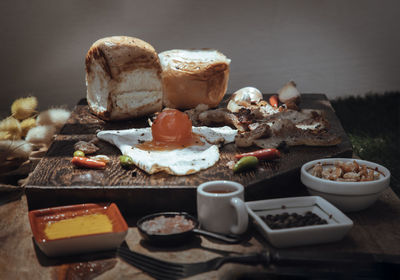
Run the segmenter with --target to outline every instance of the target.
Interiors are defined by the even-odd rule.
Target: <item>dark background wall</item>
[[[322,92],[332,99],[338,96],[359,95],[368,93],[400,90],[400,62],[399,1],[320,1],[266,1],[235,1],[231,0],[215,1],[176,0],[118,1],[101,0],[93,1],[74,0],[70,1],[39,0],[35,1],[23,0],[19,1],[3,0],[0,4],[0,30],[1,34],[0,55],[0,111],[7,111],[15,98],[32,94],[38,97],[41,109],[62,105],[72,108],[80,98],[85,97],[84,60],[87,51],[93,42],[100,38],[113,35],[126,35],[138,37],[152,44],[158,52],[174,48],[194,48],[203,47],[216,48],[232,59],[230,80],[228,92],[232,92],[244,86],[252,85],[265,92],[275,92],[290,79],[296,81],[301,92]]]

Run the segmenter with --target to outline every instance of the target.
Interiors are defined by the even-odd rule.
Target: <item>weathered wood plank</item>
[[[221,155],[219,162],[213,167],[195,174],[186,176],[175,176],[161,173],[149,175],[139,169],[126,170],[120,166],[118,159],[120,153],[117,148],[108,143],[100,141],[98,145],[101,149],[98,153],[110,156],[112,160],[105,170],[91,170],[75,168],[70,162],[74,150],[73,145],[79,140],[90,140],[94,138],[98,130],[113,129],[122,129],[147,126],[147,119],[142,119],[130,121],[106,122],[90,113],[84,100],[79,102],[67,123],[29,179],[27,186],[27,193],[30,207],[37,208],[42,197],[49,197],[49,201],[60,201],[68,197],[75,202],[83,202],[87,200],[102,200],[117,199],[123,205],[138,205],[140,209],[147,212],[144,201],[150,201],[162,197],[161,202],[156,205],[162,209],[173,210],[177,203],[186,211],[193,211],[195,192],[196,187],[201,183],[212,180],[232,180],[242,183],[246,189],[245,194],[247,200],[252,200],[271,197],[290,196],[301,194],[305,191],[299,183],[299,170],[302,164],[311,160],[328,157],[352,157],[351,145],[325,94],[303,94],[302,108],[323,110],[331,125],[331,132],[341,136],[343,140],[339,145],[332,147],[291,147],[289,153],[283,154],[279,160],[270,162],[262,162],[256,170],[235,174],[227,168],[227,163],[234,159],[235,154],[245,150],[240,150],[233,144],[226,145],[220,149]],[[125,199],[128,195],[134,197],[129,202]],[[226,98],[221,106],[227,103]]]

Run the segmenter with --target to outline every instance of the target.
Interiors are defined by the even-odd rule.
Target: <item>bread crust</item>
[[[153,46],[142,40],[137,38],[125,36],[111,36],[113,37],[108,37],[97,40],[91,47],[88,52],[85,60],[86,72],[89,76],[91,73],[91,67],[93,60],[97,60],[102,66],[105,72],[109,75],[111,79],[118,80],[119,76],[122,72],[131,71],[140,68],[152,68],[157,69],[157,73],[161,78],[161,68],[158,56]]]
[[[154,48],[149,43],[137,38],[125,36],[114,36],[97,40],[91,47],[88,52],[85,59],[87,94],[87,100],[91,111],[100,118],[106,120],[119,120],[139,117],[153,113],[162,109],[162,102],[161,67],[159,58]],[[148,103],[142,104],[139,98],[143,98],[143,92],[147,92],[146,96],[149,96]],[[118,103],[125,103],[124,106],[118,106]],[[129,98],[125,94],[129,92]],[[137,102],[131,100],[137,98]]]
[[[200,104],[205,104],[212,108],[217,107],[226,92],[229,78],[229,66],[230,60],[226,58],[223,54],[213,50],[205,49],[199,50],[183,50],[184,51],[204,52],[211,51],[216,53],[218,59],[208,60],[203,61],[196,59],[183,59],[176,55],[182,50],[174,50],[164,52],[159,55],[164,57],[168,56],[169,63],[162,64],[163,70],[162,74],[163,94],[163,105],[167,107],[181,109],[189,109],[194,108]]]

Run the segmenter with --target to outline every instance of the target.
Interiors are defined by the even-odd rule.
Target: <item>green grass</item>
[[[368,94],[364,97],[354,97],[342,98],[331,100],[332,105],[346,132],[352,144],[354,153],[363,159],[375,162],[383,165],[389,169],[391,173],[391,186],[398,196],[400,196],[400,117],[400,92],[377,94]]]

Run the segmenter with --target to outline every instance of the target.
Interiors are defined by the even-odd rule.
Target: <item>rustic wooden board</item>
[[[229,144],[220,149],[221,155],[219,162],[215,166],[195,174],[186,176],[174,176],[162,173],[148,175],[139,169],[126,170],[121,167],[118,161],[119,150],[111,144],[99,141],[100,154],[109,155],[113,160],[105,170],[91,170],[75,168],[70,162],[74,149],[73,145],[79,140],[90,140],[96,137],[96,132],[100,130],[117,129],[126,129],[134,127],[146,127],[148,122],[145,118],[133,121],[107,122],[101,120],[89,112],[88,107],[84,99],[79,102],[67,123],[56,138],[46,154],[30,177],[26,189],[29,205],[31,209],[43,207],[43,201],[47,201],[47,206],[74,203],[106,201],[116,201],[123,211],[144,212],[149,212],[169,210],[185,210],[191,212],[195,212],[195,191],[197,186],[204,182],[212,180],[232,180],[242,183],[245,187],[246,200],[253,200],[273,197],[292,196],[306,193],[299,180],[299,169],[305,162],[319,158],[332,157],[351,157],[352,153],[351,145],[325,94],[303,94],[301,108],[323,110],[331,125],[331,131],[342,137],[342,143],[333,147],[291,147],[289,153],[283,154],[279,160],[261,163],[258,169],[234,175],[225,165],[233,159],[234,154],[240,152],[234,144]],[[225,106],[226,100],[220,106]]]

